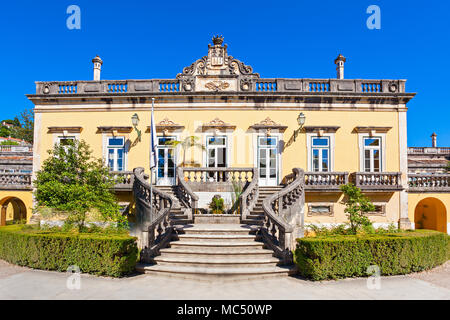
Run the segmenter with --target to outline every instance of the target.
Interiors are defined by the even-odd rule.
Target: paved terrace
[[[57,299],[61,300],[72,299],[80,300],[91,299],[111,300],[132,299],[159,300],[229,300],[250,299],[261,300],[265,299],[282,300],[321,300],[342,299],[367,300],[390,299],[423,299],[428,300],[441,299],[450,300],[450,262],[431,271],[404,276],[382,277],[380,290],[367,288],[367,279],[350,279],[335,281],[313,282],[291,277],[287,278],[281,278],[226,282],[206,282],[178,279],[159,276],[138,275],[121,279],[104,278],[87,275],[81,275],[81,290],[68,290],[66,284],[69,274],[34,270],[10,265],[0,260],[0,299],[34,299],[38,300]]]

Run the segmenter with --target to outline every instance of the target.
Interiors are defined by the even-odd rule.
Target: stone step
[[[214,248],[190,247],[183,247],[177,248],[171,247],[173,248],[168,248],[160,249],[161,255],[165,257],[191,257],[193,256],[204,259],[219,259],[228,258],[232,259],[245,257],[248,258],[268,258],[273,257],[273,251],[271,250],[258,248],[254,249],[228,248],[217,248],[215,251]]]
[[[253,211],[252,214],[248,215],[247,214],[247,219],[254,220],[260,220],[264,219],[265,215],[264,217],[264,214],[253,214]]]
[[[170,242],[171,248],[190,247],[215,248],[213,249],[224,248],[226,249],[231,248],[246,248],[250,249],[259,248],[263,248],[264,244],[265,243],[253,241],[231,241],[227,240],[219,241],[217,240],[211,241],[185,240],[176,241]]]
[[[239,242],[243,242],[254,241],[257,237],[256,235],[242,234],[236,234],[232,235],[228,234],[200,234],[202,233],[194,234],[183,234],[175,235],[174,238],[178,238],[178,240],[183,241],[190,241],[209,242],[218,241]]]
[[[188,215],[186,214],[172,213],[171,211],[170,216],[170,218],[173,219],[188,219]]]
[[[204,267],[180,266],[175,264],[169,265],[150,265],[138,264],[136,267],[137,271],[149,274],[163,274],[169,276],[179,277],[191,279],[202,279],[215,280],[218,278],[235,278],[244,279],[263,278],[269,276],[288,276],[292,269],[291,267],[270,266],[254,268],[235,268],[213,267]]]
[[[251,258],[245,256],[237,258],[233,258],[226,256],[219,258],[201,258],[196,256],[184,257],[170,257],[163,254],[163,255],[157,257],[153,260],[160,266],[169,265],[185,266],[200,267],[212,267],[235,268],[257,268],[270,266],[274,267],[281,262],[279,259],[273,257]]]
[[[241,221],[244,224],[254,225],[258,225],[259,226],[264,224],[262,223],[264,223],[262,219],[245,219]]]
[[[233,234],[250,234],[256,231],[252,226],[248,226],[233,224],[222,224],[218,225],[210,224],[199,224],[195,225],[190,225],[185,227],[181,232],[188,234],[209,234],[213,235],[226,234],[232,235]]]
[[[170,221],[171,226],[176,226],[181,225],[179,226],[191,224],[192,222],[191,220],[187,219],[181,219],[171,218]]]

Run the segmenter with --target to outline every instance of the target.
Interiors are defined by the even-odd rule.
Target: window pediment
[[[251,128],[258,131],[261,130],[265,130],[269,132],[272,130],[278,130],[282,132],[284,132],[288,127],[277,123],[268,117],[266,119],[262,121],[251,126],[249,127]]]
[[[156,132],[167,134],[169,132],[173,132],[178,130],[182,130],[186,127],[185,126],[178,124],[171,120],[167,118],[163,119],[163,120],[156,124]],[[152,127],[148,126],[146,132],[146,133],[150,133],[151,128]]]
[[[48,127],[48,133],[82,133],[80,132],[84,129],[82,127],[72,126],[69,126],[65,127]]]
[[[115,133],[113,132],[122,133],[131,133],[133,129],[132,127],[124,126],[104,126],[100,127],[97,127],[97,133]]]
[[[202,130],[204,131],[212,129],[224,131],[230,130],[234,130],[236,127],[237,126],[226,123],[222,120],[218,118],[215,118],[215,119],[209,122],[202,125]]]

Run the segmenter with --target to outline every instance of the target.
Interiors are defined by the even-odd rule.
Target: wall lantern
[[[295,142],[298,135],[302,129],[306,121],[306,116],[301,112],[298,117],[297,119],[299,126],[299,127],[294,133],[294,140]]]
[[[141,141],[141,130],[137,129],[137,127],[139,124],[140,119],[139,118],[137,114],[136,113],[131,117],[132,123],[132,124],[137,133],[138,137],[138,140]]]

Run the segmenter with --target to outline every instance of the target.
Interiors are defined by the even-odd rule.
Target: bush
[[[444,263],[449,257],[449,236],[440,232],[424,230],[391,234],[360,235],[342,236],[334,236],[298,239],[297,248],[294,254],[294,259],[301,275],[312,280],[320,280],[350,277],[362,277],[367,276],[367,268],[372,265],[377,265],[380,269],[381,275],[398,275],[430,269]]]
[[[35,230],[28,225],[24,226],[15,225],[0,228],[0,258],[14,264],[44,270],[53,270],[65,272],[72,265],[78,266],[83,273],[118,277],[134,272],[138,252],[135,238],[122,234],[87,234],[69,233]]]

